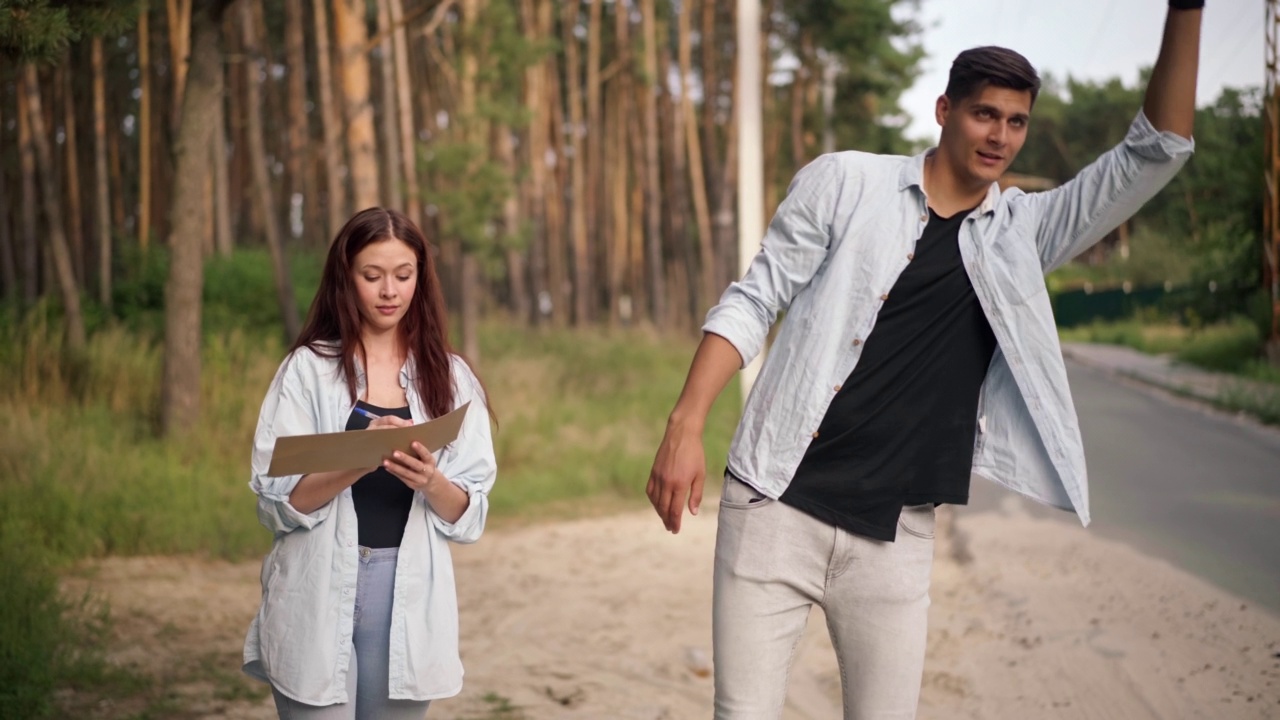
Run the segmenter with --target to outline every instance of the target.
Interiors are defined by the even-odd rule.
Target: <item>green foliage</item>
[[[58,58],[69,44],[87,35],[109,35],[121,32],[135,22],[140,10],[140,0],[0,0],[0,53],[19,61],[49,61]]]
[[[275,282],[268,252],[261,248],[238,249],[229,257],[214,256],[205,261],[202,309],[203,313],[202,328],[206,335],[217,335],[236,330],[251,332],[279,332],[282,325],[275,293]],[[165,247],[153,247],[144,252],[127,244],[119,253],[112,297],[113,307],[110,315],[88,299],[87,308],[92,319],[88,329],[93,330],[113,318],[130,329],[157,336],[163,333],[165,285],[168,277],[168,253]],[[289,269],[297,306],[304,309],[309,307],[319,283],[324,257],[321,251],[292,253],[289,258]]]
[[[507,132],[528,123],[529,111],[522,102],[521,91],[524,71],[558,46],[552,41],[531,42],[520,29],[518,4],[513,0],[495,0],[486,4],[480,17],[461,38],[468,51],[485,58],[476,71],[476,106],[471,116],[452,116],[446,132],[418,149],[424,172],[423,198],[431,212],[439,212],[443,236],[460,242],[465,250],[479,257],[486,274],[497,277],[504,270],[503,251],[524,246],[526,239],[526,227],[506,227],[498,222],[504,202],[514,193],[518,181],[502,163],[490,155],[489,137],[478,137],[478,129],[494,124],[497,132]]]
[[[917,39],[922,28],[902,10],[917,4],[900,0],[782,0],[774,19],[774,34],[786,46],[786,53],[797,57],[812,52],[816,57],[805,58],[814,71],[820,71],[819,57],[840,67],[835,80],[835,108],[831,119],[836,148],[901,154],[912,149],[904,134],[906,119],[899,104],[902,92],[910,87],[920,72],[919,65],[925,54]],[[815,138],[821,136],[823,120],[820,102],[805,118],[805,130]],[[779,163],[779,181],[785,187],[798,165],[793,158]],[[780,116],[772,121],[786,124],[793,103],[789,97],[776,105]],[[782,151],[790,156],[790,143],[783,143]]]
[[[1224,323],[1205,327],[1191,333],[1185,345],[1178,350],[1177,359],[1211,370],[1236,373],[1240,372],[1259,358],[1263,347],[1262,338],[1256,325],[1247,319],[1238,317]]]
[[[93,605],[87,597],[74,601],[61,595],[58,588],[57,560],[47,549],[32,541],[29,522],[23,516],[6,513],[0,516],[0,587],[5,588],[0,605],[0,718],[43,718],[55,716],[54,691],[63,688],[106,687],[129,688],[136,684],[134,678],[107,665],[103,655],[109,624],[105,608]]]

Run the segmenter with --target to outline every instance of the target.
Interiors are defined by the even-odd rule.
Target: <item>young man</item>
[[[997,182],[1022,147],[1040,80],[1024,57],[1004,48],[976,48],[956,57],[945,94],[937,99],[938,147],[913,158],[847,152],[821,156],[798,173],[747,273],[708,314],[704,336],[654,462],[646,492],[668,530],[678,533],[685,504],[696,515],[702,498],[705,461],[701,435],[708,409],[735,372],[760,352],[779,310],[788,312],[744,410],[729,456],[719,518],[714,577],[715,718],[780,718],[791,658],[812,604],[823,607],[840,664],[846,718],[914,718],[924,663],[935,504],[967,502],[971,471],[1042,502],[1074,511],[1088,524],[1088,494],[1082,443],[1043,276],[1101,239],[1165,185],[1190,156],[1202,1],[1171,0],[1160,53],[1142,107],[1124,141],[1060,188],[1041,193],[1000,192]]]

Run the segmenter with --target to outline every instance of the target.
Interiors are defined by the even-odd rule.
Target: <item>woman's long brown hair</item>
[[[415,386],[426,410],[433,418],[443,415],[453,409],[455,393],[445,305],[426,237],[410,219],[395,210],[373,207],[357,213],[342,228],[330,246],[319,287],[305,324],[290,352],[305,347],[324,357],[340,357],[342,370],[353,404],[357,393],[355,361],[357,351],[363,352],[358,295],[354,285],[353,266],[355,256],[370,244],[396,238],[412,248],[417,260],[416,290],[406,313],[397,326],[401,342],[416,366]]]

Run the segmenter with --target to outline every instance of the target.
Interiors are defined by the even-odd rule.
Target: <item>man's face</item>
[[[1025,142],[1032,99],[1030,91],[988,86],[978,93],[955,104],[944,95],[938,98],[935,116],[942,129],[938,152],[944,155],[949,166],[963,185],[978,189],[998,180],[1008,168]]]

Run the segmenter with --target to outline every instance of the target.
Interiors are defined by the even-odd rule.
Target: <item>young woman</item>
[[[281,719],[422,720],[431,699],[457,695],[462,685],[455,582],[447,541],[473,543],[483,531],[496,470],[486,397],[476,374],[449,347],[442,296],[427,243],[419,228],[399,212],[374,207],[351,217],[332,244],[306,326],[271,383],[261,409],[253,448],[251,489],[258,495],[257,517],[276,537],[262,568],[263,602],[246,635],[244,671],[271,684]],[[440,416],[470,401],[459,437],[435,457],[420,445],[385,459],[381,467],[280,477],[266,475],[277,436],[398,427]]]

